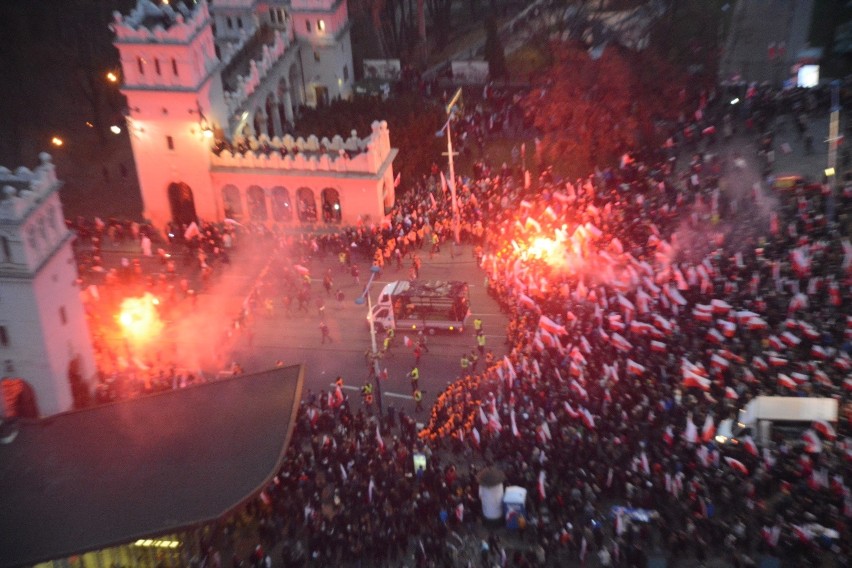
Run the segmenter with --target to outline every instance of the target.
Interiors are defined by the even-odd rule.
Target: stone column
[[[279,137],[283,136],[283,131],[280,113],[279,108],[279,104],[276,96],[273,100],[272,110],[273,132],[273,136]]]
[[[283,91],[283,103],[285,115],[285,119],[290,125],[294,125],[294,115],[292,105],[292,101],[289,88]]]

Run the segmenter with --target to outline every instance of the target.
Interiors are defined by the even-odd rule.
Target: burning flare
[[[120,313],[115,317],[129,339],[136,343],[146,343],[158,337],[163,328],[163,323],[159,316],[157,308],[159,300],[148,292],[142,298],[127,298],[122,303]]]

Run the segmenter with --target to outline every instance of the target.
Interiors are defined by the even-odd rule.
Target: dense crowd
[[[482,467],[494,465],[505,471],[506,483],[531,490],[521,545],[512,553],[494,537],[474,544],[481,565],[521,566],[597,560],[600,566],[646,566],[651,549],[663,548],[671,560],[725,556],[734,566],[752,566],[758,553],[772,554],[795,566],[848,563],[850,500],[848,418],[844,413],[836,427],[815,424],[800,440],[777,437],[763,448],[746,436],[737,444],[716,442],[716,427],[756,395],[831,396],[846,407],[851,382],[848,281],[852,250],[847,239],[849,202],[845,194],[797,189],[777,197],[763,184],[741,188],[741,164],[724,165],[702,151],[711,141],[689,142],[682,123],[664,148],[642,155],[625,154],[620,164],[579,180],[557,180],[548,168],[536,183],[482,168],[474,180],[459,181],[462,239],[472,245],[488,278],[489,291],[511,318],[506,336],[508,355],[479,373],[466,372],[437,396],[427,428],[416,433],[412,416],[391,412],[381,421],[352,405],[340,390],[310,395],[302,404],[297,428],[283,468],[255,506],[265,549],[284,538],[284,565],[393,564],[413,552],[417,566],[446,565],[458,559],[449,537],[479,521],[481,508],[477,476]],[[407,262],[435,245],[453,248],[446,182],[435,168],[404,196],[383,226],[356,228],[295,243],[308,254],[340,254],[341,264],[357,259],[379,265]],[[647,524],[628,514],[608,514],[613,503],[656,512]],[[710,116],[729,121],[701,104],[692,126],[704,133]],[[679,147],[694,149],[685,168],[674,168]],[[423,470],[412,467],[415,452],[427,456]],[[260,566],[266,557],[261,547],[251,562]],[[755,92],[753,104],[771,96]]]

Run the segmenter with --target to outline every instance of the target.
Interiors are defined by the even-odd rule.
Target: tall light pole
[[[828,143],[829,142],[827,169],[827,174],[830,170],[830,176],[834,176],[837,163],[837,157],[838,145],[840,138],[839,134],[840,100],[840,81],[834,80],[831,84],[831,108]]]
[[[371,267],[371,275],[362,294],[354,300],[357,305],[362,305],[366,302],[368,309],[368,322],[370,331],[371,345],[371,357],[373,362],[374,378],[374,382],[378,412],[380,419],[383,415],[382,396],[381,392],[380,373],[375,325],[373,317],[373,311],[370,293],[370,289],[375,277],[381,269],[375,265]]]
[[[454,156],[451,133],[451,124],[455,109],[462,96],[462,88],[460,87],[456,92],[446,107],[446,111],[448,118],[447,122],[445,126],[447,134],[447,151],[450,179],[447,181],[450,187],[452,202],[452,210],[453,216],[452,220],[454,239],[456,244],[460,244],[460,226],[459,211],[456,190],[454,164]]]

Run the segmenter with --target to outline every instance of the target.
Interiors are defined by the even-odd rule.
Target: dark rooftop
[[[221,75],[224,89],[229,92],[235,91],[237,87],[237,76],[247,76],[250,69],[250,64],[252,60],[261,60],[263,53],[263,46],[268,45],[272,48],[275,38],[275,30],[265,26],[260,26],[253,36],[246,43],[240,51],[233,58],[223,70]]]
[[[59,415],[39,421],[19,423],[19,436],[7,445],[0,445],[0,534],[5,535],[0,550],[0,567],[22,566],[108,547],[147,537],[177,531],[219,518],[252,496],[275,474],[285,453],[295,421],[303,380],[303,366],[290,366],[127,401]]]

